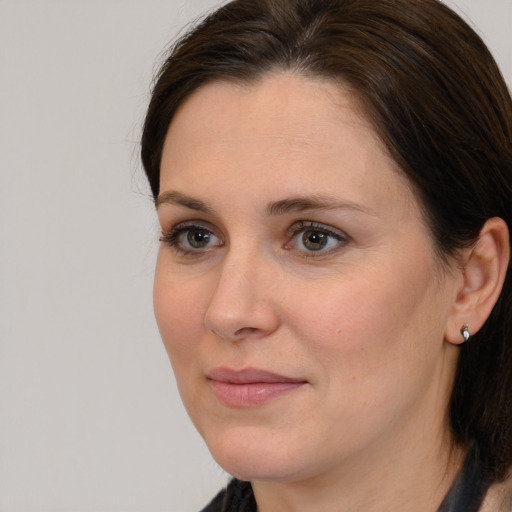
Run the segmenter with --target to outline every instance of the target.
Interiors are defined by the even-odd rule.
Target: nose
[[[218,278],[204,317],[204,324],[207,329],[222,339],[236,341],[249,338],[256,339],[265,337],[273,333],[279,327],[279,316],[276,301],[275,288],[275,271],[270,262],[266,262],[263,256],[255,254],[228,254],[219,268]]]

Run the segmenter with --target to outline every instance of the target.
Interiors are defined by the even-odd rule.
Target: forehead
[[[305,190],[320,194],[339,192],[348,200],[361,201],[363,195],[374,195],[376,200],[383,199],[381,191],[410,194],[409,186],[369,122],[362,114],[358,102],[344,87],[327,80],[306,78],[285,72],[266,76],[254,83],[241,85],[225,81],[216,81],[203,86],[194,92],[178,110],[169,128],[163,151],[161,170],[161,190],[174,189],[201,194],[205,186],[220,188],[226,194],[236,189],[260,190],[278,200],[276,187],[292,195],[303,195]],[[277,186],[269,188],[269,182]]]
[[[370,124],[360,112],[362,111],[354,95],[349,93],[348,88],[325,79],[305,77],[289,72],[282,72],[264,75],[256,81],[244,85],[230,81],[215,81],[204,85],[192,93],[178,109],[171,123],[164,147],[171,145],[176,141],[176,135],[182,139],[206,141],[213,139],[220,142],[219,135],[226,142],[231,140],[241,144],[244,138],[268,136],[267,139],[274,138],[277,143],[283,139],[322,142],[324,146],[334,141],[330,138],[326,138],[325,133],[331,124],[338,127],[339,123],[346,125],[358,126],[361,132],[365,131],[365,138],[378,143],[378,138]],[[287,149],[292,150],[296,147],[292,143]]]

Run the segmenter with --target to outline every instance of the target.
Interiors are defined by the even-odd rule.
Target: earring
[[[462,342],[464,343],[468,342],[471,337],[471,334],[468,327],[468,324],[466,324],[461,327],[460,332],[463,337],[464,341]]]

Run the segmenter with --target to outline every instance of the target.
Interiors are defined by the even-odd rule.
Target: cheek
[[[160,333],[163,342],[171,364],[181,398],[192,419],[196,412],[193,406],[198,403],[200,392],[196,376],[200,370],[197,365],[199,364],[201,352],[205,347],[201,344],[204,330],[203,324],[204,310],[202,303],[205,299],[204,283],[184,282],[175,274],[167,271],[166,266],[157,264],[155,276],[153,300],[155,315]]]
[[[193,358],[199,342],[203,328],[204,308],[203,303],[205,302],[204,283],[193,282],[183,283],[171,273],[167,273],[164,265],[157,264],[155,276],[153,298],[155,315],[162,339],[172,364],[176,372],[178,366]]]
[[[379,432],[385,431],[397,418],[405,418],[423,399],[432,379],[436,378],[436,370],[442,346],[441,314],[436,328],[428,323],[436,295],[424,274],[411,271],[406,279],[401,272],[393,273],[390,268],[385,279],[378,280],[377,274],[353,281],[345,280],[330,284],[306,299],[297,294],[295,300],[296,312],[289,325],[295,325],[295,337],[301,339],[309,360],[315,362],[314,374],[316,389],[322,398],[318,416],[328,418],[328,436],[337,436],[341,424],[347,440],[356,444]],[[439,343],[432,342],[439,337]]]
[[[383,373],[410,372],[409,368],[412,363],[420,362],[430,349],[426,338],[436,336],[441,340],[442,322],[437,322],[437,330],[435,334],[430,330],[436,327],[436,322],[431,318],[434,299],[431,274],[427,266],[418,265],[423,271],[413,268],[408,269],[398,265],[394,269],[390,266],[380,267],[381,271],[367,272],[363,276],[353,272],[352,277],[342,276],[338,279],[333,279],[314,290],[308,289],[306,293],[295,293],[293,312],[289,320],[289,328],[302,330],[298,335],[307,342],[308,350],[334,380],[353,381],[363,379],[369,381],[373,376],[376,382],[384,377]]]

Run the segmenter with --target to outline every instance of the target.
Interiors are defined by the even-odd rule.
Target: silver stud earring
[[[468,324],[466,324],[461,327],[460,332],[463,337],[464,341],[462,342],[464,343],[468,342],[471,337],[471,334],[468,327]]]

